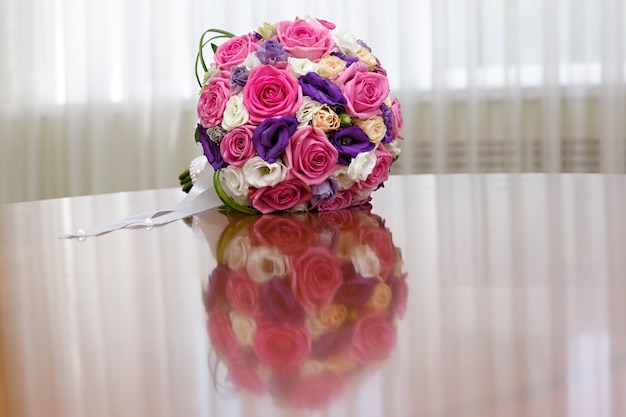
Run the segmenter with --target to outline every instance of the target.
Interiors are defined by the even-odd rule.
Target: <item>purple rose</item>
[[[259,300],[259,307],[264,317],[274,322],[283,323],[287,323],[295,325],[299,325],[303,323],[305,318],[305,311],[293,295],[289,281],[282,278],[274,277],[262,284]]]
[[[198,124],[196,131],[196,139],[202,146],[204,154],[209,162],[216,171],[229,165],[225,162],[221,154],[219,146],[215,141],[211,140],[207,131],[202,125]]]
[[[335,106],[339,105],[344,106],[346,105],[346,99],[343,95],[340,88],[336,86],[326,79],[314,72],[309,72],[298,79],[301,86],[303,94],[308,96],[317,101],[331,106]]]
[[[231,91],[233,94],[237,94],[243,90],[243,86],[247,83],[249,71],[245,66],[239,66],[231,68],[230,78],[229,82],[230,82]]]
[[[268,163],[275,163],[278,157],[282,154],[289,142],[289,138],[297,131],[298,121],[294,116],[284,116],[279,118],[271,118],[263,120],[257,127],[253,134],[252,141],[255,149],[261,158]]]
[[[339,151],[339,163],[345,165],[349,165],[352,158],[356,157],[359,153],[368,152],[374,149],[375,144],[369,140],[369,138],[365,132],[355,125],[352,125],[329,133],[329,139],[331,143]]]
[[[391,110],[384,102],[381,106],[381,115],[386,128],[386,133],[380,143],[387,144],[391,142],[393,138],[393,115]]]
[[[263,65],[274,65],[278,62],[283,61],[287,61],[288,57],[282,45],[278,41],[271,39],[266,42],[259,44],[259,48],[255,54],[255,55]]]
[[[339,53],[331,53],[331,55],[333,55],[341,59],[345,62],[346,62],[346,66],[348,67],[354,63],[358,61],[358,57],[350,56]]]

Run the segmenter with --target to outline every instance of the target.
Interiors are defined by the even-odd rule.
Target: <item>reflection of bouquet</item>
[[[215,170],[214,185],[222,201],[232,208],[246,213],[287,211],[330,210],[361,204],[387,179],[391,165],[399,153],[398,140],[403,122],[398,101],[391,97],[386,72],[366,44],[347,31],[339,30],[331,22],[309,18],[263,25],[254,32],[240,36],[212,28],[202,36],[198,60],[204,75],[203,81],[197,76],[201,89],[197,107],[199,119],[195,138],[202,145],[205,157]],[[212,39],[229,38],[219,46],[213,45],[214,62],[207,66],[204,59],[203,49]],[[200,170],[194,160],[193,167],[180,178],[186,191],[192,186],[192,179]],[[215,34],[212,38],[204,40],[208,34]]]
[[[366,207],[330,212],[295,215],[239,216],[226,228],[218,245],[218,265],[210,276],[204,299],[208,315],[208,331],[214,348],[228,369],[228,377],[235,386],[258,393],[268,392],[284,403],[294,407],[322,407],[341,392],[345,382],[363,370],[386,358],[396,343],[396,320],[403,315],[406,308],[407,289],[399,250],[393,246],[391,235],[380,218],[370,213]]]

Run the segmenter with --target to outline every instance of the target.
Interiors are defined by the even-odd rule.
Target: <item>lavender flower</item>
[[[247,82],[249,74],[249,70],[244,66],[238,66],[231,68],[230,83],[231,90],[233,95],[237,94],[243,90],[243,88]]]
[[[264,317],[274,322],[279,322],[283,321],[291,324],[298,325],[303,324],[305,317],[305,313],[302,307],[297,301],[292,293],[290,284],[288,280],[277,277],[273,277],[262,284],[259,299],[259,307]]]
[[[329,178],[318,185],[312,185],[311,187],[313,195],[311,199],[311,205],[314,206],[320,201],[328,201],[333,199],[336,195],[338,188],[338,182],[333,178]]]
[[[279,118],[269,118],[262,121],[254,131],[252,138],[253,146],[261,158],[268,163],[274,163],[283,152],[289,142],[289,138],[295,133],[299,122],[294,116],[284,116]]]
[[[298,79],[301,86],[303,94],[309,96],[314,100],[331,106],[335,106],[339,105],[344,106],[346,105],[346,99],[343,95],[340,88],[336,86],[326,79],[314,72],[309,72]]]
[[[381,141],[381,143],[386,144],[391,143],[393,136],[393,115],[390,108],[384,103],[381,105],[381,109],[383,121],[386,127],[386,131],[385,135]]]
[[[288,57],[282,45],[277,41],[272,39],[265,42],[259,44],[259,48],[255,53],[255,55],[259,60],[262,64],[269,65],[273,65],[280,61],[287,61]]]
[[[367,51],[371,53],[372,51],[372,50],[365,42],[360,39],[359,39],[355,42],[361,46],[367,50]]]
[[[369,138],[365,132],[355,125],[352,125],[329,133],[329,140],[338,151],[339,152],[339,156],[338,160],[340,164],[349,165],[352,158],[356,157],[359,153],[372,151],[375,147],[375,144],[369,140]]]

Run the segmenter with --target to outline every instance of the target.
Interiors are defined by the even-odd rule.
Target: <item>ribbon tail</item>
[[[195,183],[185,198],[173,207],[150,212],[135,214],[120,220],[109,223],[99,225],[86,229],[79,229],[78,231],[60,236],[63,239],[83,239],[108,233],[117,230],[128,228],[145,228],[161,226],[177,220],[192,216],[199,213],[219,206],[222,204],[213,187],[212,180],[212,174],[209,169],[204,169],[200,174]]]

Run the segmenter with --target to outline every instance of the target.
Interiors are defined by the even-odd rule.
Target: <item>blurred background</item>
[[[194,61],[200,35],[206,28],[220,28],[239,34],[255,30],[260,24],[309,15],[329,20],[365,41],[387,70],[393,94],[401,100],[405,124],[401,155],[393,173],[502,172],[626,172],[626,7],[623,0],[341,0],[241,0],[237,1],[181,0],[92,1],[76,0],[0,0],[0,203],[131,190],[178,186],[177,176],[200,151],[193,141],[198,88],[194,74]]]

